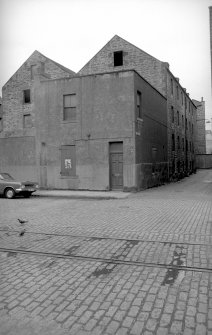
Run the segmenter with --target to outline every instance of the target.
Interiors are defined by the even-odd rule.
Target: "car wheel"
[[[9,199],[10,199],[14,198],[15,194],[15,192],[12,188],[8,188],[4,191],[6,192],[4,193],[6,198]]]

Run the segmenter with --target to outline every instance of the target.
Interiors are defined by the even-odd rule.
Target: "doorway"
[[[111,142],[109,145],[110,165],[110,189],[113,190],[119,190],[123,189],[123,142]]]

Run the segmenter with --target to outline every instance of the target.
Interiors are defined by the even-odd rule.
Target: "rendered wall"
[[[38,181],[36,165],[36,158],[35,141],[35,137],[22,137],[0,138],[0,171],[10,173],[13,177],[23,181],[29,180],[34,181]]]
[[[124,169],[124,187],[135,187],[135,179],[133,174],[128,172],[134,169],[135,159],[133,125],[132,119],[134,111],[134,95],[133,82],[134,72],[116,73],[82,77],[37,83],[35,88],[36,124],[37,134],[36,138],[37,156],[37,165],[40,169],[42,173],[46,174],[48,188],[55,188],[86,189],[107,190],[110,188],[109,181],[109,143],[115,141],[123,141]],[[62,145],[75,145],[76,149],[76,177],[64,177],[60,175],[61,171],[61,154],[60,149]],[[75,122],[63,121],[63,94],[76,94],[77,98],[77,117]],[[40,154],[42,149],[46,158],[41,160],[44,162],[41,166]]]

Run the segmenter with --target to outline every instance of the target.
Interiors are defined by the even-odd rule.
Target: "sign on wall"
[[[61,175],[64,176],[76,176],[76,152],[75,145],[64,145],[66,146],[61,146]]]

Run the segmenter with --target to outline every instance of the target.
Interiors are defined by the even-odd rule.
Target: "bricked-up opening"
[[[25,90],[23,91],[24,99],[24,103],[30,103],[31,102],[30,95],[30,89]]]
[[[122,66],[123,64],[123,51],[116,51],[118,52],[114,52],[114,67],[117,66]]]
[[[23,116],[23,127],[26,128],[31,128],[32,126],[32,118],[30,114],[27,114]]]

